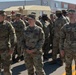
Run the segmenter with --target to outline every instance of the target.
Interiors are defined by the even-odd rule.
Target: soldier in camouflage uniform
[[[66,10],[62,10],[62,14],[65,18],[67,22],[70,22],[70,20],[68,16],[68,11]]]
[[[1,75],[1,69],[3,66],[4,70],[4,75],[12,75],[10,72],[10,68],[11,60],[10,62],[11,56],[12,52],[13,54],[13,49],[15,45],[16,41],[16,36],[15,31],[10,22],[3,20],[5,19],[5,15],[4,11],[0,11],[0,75]]]
[[[40,20],[43,26],[44,27],[42,27],[45,34],[45,40],[42,50],[43,48],[44,55],[44,59],[48,59],[48,53],[50,49],[50,23],[46,20],[48,20],[47,14],[43,14],[42,17],[42,19]]]
[[[51,12],[49,21],[50,23],[49,27],[50,29],[50,38],[51,50],[53,46],[53,41],[54,29],[54,22],[55,24],[56,15],[52,13]]]
[[[75,62],[75,70],[76,68],[76,16],[75,18],[76,13],[75,10],[69,10],[68,13],[68,15],[70,19],[70,23],[67,24],[62,27],[60,37],[60,52],[62,57],[64,57],[65,54],[65,62],[66,66],[65,64],[66,75],[72,75],[72,61],[74,58]],[[76,75],[76,73],[74,74]]]
[[[28,15],[28,20],[29,26],[26,27],[24,33],[23,45],[25,46],[23,46],[24,50],[24,60],[28,71],[28,75],[34,75],[34,67],[35,67],[37,75],[45,75],[43,68],[42,59],[42,46],[44,42],[45,39],[43,30],[42,29],[42,28],[36,25],[35,24],[35,15],[31,14]]]
[[[18,50],[14,53],[13,58],[13,60],[16,52],[18,55],[18,59],[20,59],[20,58],[22,54],[21,55],[22,51],[21,48],[22,50],[21,45],[22,47],[21,42],[21,41],[23,37],[23,33],[24,29],[26,26],[23,20],[21,20],[21,14],[20,13],[16,13],[16,17],[13,23],[12,24],[15,29],[17,37],[17,45],[15,49]]]
[[[59,10],[57,10],[56,13],[57,19],[55,20],[54,27],[54,31],[53,44],[52,57],[53,60],[52,63],[56,63],[57,53],[59,52],[60,54],[59,50],[59,46],[60,34],[60,30],[61,28],[66,22],[65,18],[62,16],[62,12]],[[62,64],[60,63],[59,63],[60,65]]]
[[[25,22],[26,26],[30,25],[28,23],[28,17],[24,15],[21,15],[21,19]]]

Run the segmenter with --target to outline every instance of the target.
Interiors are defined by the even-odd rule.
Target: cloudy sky
[[[0,0],[0,2],[4,2],[13,1],[31,1],[29,0]]]

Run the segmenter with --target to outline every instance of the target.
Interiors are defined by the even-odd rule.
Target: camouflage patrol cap
[[[6,19],[7,18],[11,18],[11,15],[7,15]]]
[[[62,14],[67,14],[69,12],[66,10],[62,10]]]
[[[28,17],[28,19],[35,19],[36,16],[33,14],[29,14]]]
[[[48,18],[47,14],[42,14],[42,18],[46,17],[47,18]]]
[[[36,18],[36,13],[35,12],[31,12],[31,14],[35,15]]]
[[[52,16],[54,14],[52,13],[49,15]]]
[[[21,17],[21,13],[16,13],[16,17]]]
[[[62,13],[62,11],[61,10],[57,10],[56,13]]]
[[[35,12],[31,12],[31,14],[35,14],[36,16],[36,13]]]
[[[42,14],[42,19],[44,20],[48,20],[48,18],[47,14]]]
[[[0,11],[0,15],[5,16],[6,15],[5,11],[1,10]]]
[[[70,9],[69,8],[68,13],[75,13],[76,11],[72,9]]]

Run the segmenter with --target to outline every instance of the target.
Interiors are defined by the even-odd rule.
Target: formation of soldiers
[[[65,10],[57,10],[56,13],[52,13],[48,18],[47,14],[41,14],[43,15],[38,17],[40,18],[37,20],[36,19],[36,14],[37,13],[33,12],[27,16],[23,15],[20,13],[18,13],[10,15],[5,15],[7,14],[3,11],[0,11],[0,69],[3,68],[4,68],[4,75],[12,75],[9,70],[10,69],[11,61],[10,59],[12,58],[12,62],[16,61],[15,60],[16,55],[17,53],[17,59],[18,61],[21,60],[20,57],[23,56],[24,58],[25,63],[28,71],[28,75],[34,75],[34,67],[35,67],[37,75],[46,75],[46,74],[43,69],[43,60],[46,60],[44,59],[48,60],[48,54],[51,49],[52,51],[52,59],[51,64],[56,64],[57,62],[57,54],[59,54],[60,61],[59,65],[61,66],[63,65],[63,61],[65,61],[66,67],[65,66],[66,74],[67,75],[72,75],[72,71],[71,67],[72,63],[72,61],[74,58],[76,63],[76,53],[75,55],[76,49],[76,22],[75,16],[76,14],[74,10],[68,10],[68,12]],[[1,74],[1,69],[0,72]],[[42,58],[43,56],[43,59]]]

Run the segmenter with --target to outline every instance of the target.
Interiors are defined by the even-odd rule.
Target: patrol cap
[[[6,15],[5,11],[1,10],[0,11],[0,15],[5,16]]]
[[[62,14],[67,14],[69,12],[66,10],[62,10]]]
[[[7,15],[6,19],[7,18],[11,18],[11,15]]]
[[[70,9],[69,8],[68,13],[75,13],[76,11],[72,9]]]
[[[36,18],[36,13],[35,12],[31,12],[31,14],[35,15]]]
[[[28,19],[35,19],[36,16],[33,14],[29,14],[28,17]]]
[[[62,13],[62,11],[61,10],[57,10],[56,13]]]
[[[50,17],[54,15],[52,12],[50,15]]]
[[[48,18],[47,14],[42,14],[42,18],[46,17],[47,18]]]
[[[16,13],[16,17],[21,17],[21,13]]]
[[[31,12],[31,14],[35,14],[36,16],[36,13],[35,12]]]

